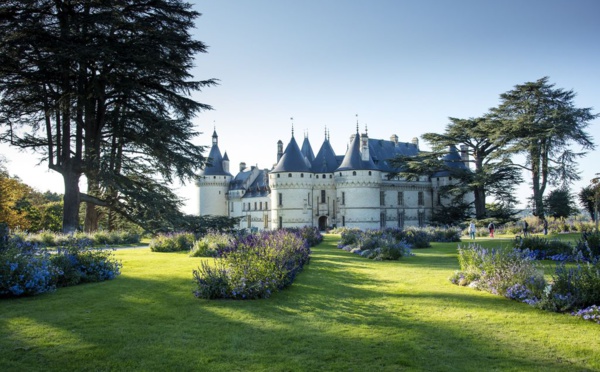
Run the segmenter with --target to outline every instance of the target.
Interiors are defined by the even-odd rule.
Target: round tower
[[[233,177],[229,172],[229,160],[227,156],[222,156],[218,146],[218,137],[215,130],[212,136],[212,145],[205,168],[199,174],[196,184],[199,188],[199,215],[202,216],[208,215],[229,216],[229,209],[227,195],[230,183]]]
[[[334,174],[337,191],[337,201],[339,199],[338,226],[355,227],[363,229],[379,229],[382,225],[381,219],[386,217],[376,206],[381,204],[382,199],[381,188],[382,181],[380,172],[370,156],[369,143],[366,133],[361,136],[358,132],[351,138],[351,142],[341,164]]]
[[[278,162],[269,175],[269,182],[271,190],[271,228],[275,229],[289,227],[313,226],[312,213],[312,202],[313,192],[312,188],[313,176],[310,170],[310,165],[303,155],[292,133],[292,137],[289,143]]]

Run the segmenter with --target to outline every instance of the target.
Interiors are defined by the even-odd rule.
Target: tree
[[[545,206],[548,215],[558,219],[563,219],[568,217],[578,212],[578,210],[568,189],[564,188],[560,188],[551,191],[544,199]]]
[[[475,215],[477,219],[486,219],[486,199],[489,195],[508,205],[514,202],[513,192],[515,185],[522,181],[520,171],[503,151],[505,144],[501,139],[493,140],[491,134],[496,130],[497,122],[487,117],[465,119],[451,118],[444,134],[425,133],[422,137],[432,145],[432,153],[423,153],[414,158],[406,157],[399,157],[392,162],[397,166],[405,168],[399,173],[405,177],[414,178],[421,174],[433,175],[436,171],[445,170],[452,178],[460,181],[443,190],[460,198],[468,192],[472,192],[474,196]],[[461,145],[461,151],[465,151],[473,170],[468,170],[442,161],[442,157],[448,153],[448,148],[453,147],[457,144]]]
[[[214,84],[215,80],[189,81],[194,54],[207,51],[205,45],[192,39],[188,31],[200,14],[191,10],[190,5],[179,0],[157,0],[150,2],[140,0],[106,1],[38,0],[29,2],[5,1],[0,6],[0,92],[0,125],[6,129],[0,135],[0,139],[19,147],[40,152],[50,168],[63,176],[65,188],[64,199],[63,228],[65,232],[75,231],[79,224],[79,204],[81,200],[87,201],[90,229],[97,223],[94,205],[104,205],[133,219],[177,214],[180,201],[166,186],[176,178],[186,183],[204,165],[203,148],[192,144],[190,140],[196,133],[190,120],[199,112],[211,107],[192,100],[188,94]],[[84,174],[88,182],[88,194],[80,192],[79,181]]]
[[[589,185],[582,188],[578,194],[579,202],[591,216],[592,221],[596,221],[595,206],[596,202],[595,201],[595,191],[592,186],[593,185]]]
[[[519,166],[531,173],[533,194],[532,198],[534,207],[533,214],[539,217],[544,217],[544,194],[548,185],[560,185],[564,187],[579,178],[576,165],[576,159],[584,155],[586,150],[594,149],[593,140],[585,130],[592,120],[599,116],[591,113],[591,108],[577,108],[574,104],[575,93],[571,90],[558,89],[548,82],[548,76],[533,82],[527,82],[521,85],[516,85],[513,90],[500,94],[501,104],[492,110],[492,114],[502,123],[493,137],[511,144],[510,152],[526,154],[526,163]],[[582,152],[575,152],[571,149],[572,145],[581,145]]]
[[[30,187],[24,184],[17,178],[9,177],[7,173],[0,173],[0,223],[4,223],[11,229],[18,228],[25,229],[29,229],[30,223],[27,218],[26,201],[28,195],[31,191]]]

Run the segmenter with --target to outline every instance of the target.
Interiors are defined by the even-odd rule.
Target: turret
[[[278,163],[283,155],[283,143],[280,139],[277,143],[277,161]]]

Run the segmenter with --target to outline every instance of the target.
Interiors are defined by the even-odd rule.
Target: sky
[[[196,80],[219,79],[219,85],[193,94],[193,98],[214,108],[193,119],[199,134],[194,144],[210,146],[213,129],[218,133],[220,151],[227,152],[234,175],[240,162],[268,169],[276,162],[276,141],[290,142],[293,126],[296,139],[300,144],[306,134],[316,155],[323,141],[326,127],[335,153],[343,156],[350,136],[356,131],[357,121],[361,132],[368,128],[369,138],[388,139],[395,133],[403,143],[428,132],[442,133],[449,122],[448,117],[466,118],[481,116],[500,103],[499,96],[515,86],[547,76],[555,87],[576,91],[575,106],[594,108],[593,113],[600,113],[600,15],[600,1],[594,0],[413,0],[269,0],[203,0],[194,2],[193,8],[202,14],[193,31],[194,37],[208,45],[208,53],[198,55],[192,72]],[[9,160],[8,172],[41,191],[63,192],[62,178],[57,173],[48,171],[46,164],[37,165],[39,156],[19,153],[2,144],[0,150]],[[600,169],[600,119],[595,119],[587,130],[599,147],[578,161],[582,179],[571,187],[577,193]],[[192,181],[184,185],[173,185],[177,193],[186,200],[184,212],[198,214],[198,190]],[[525,174],[525,181],[516,192],[522,204],[530,194],[529,175]],[[429,145],[420,138],[420,149],[427,150]]]

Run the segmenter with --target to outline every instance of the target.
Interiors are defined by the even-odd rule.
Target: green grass
[[[600,326],[568,315],[545,312],[498,296],[451,284],[447,279],[457,268],[456,243],[434,244],[433,248],[415,250],[416,256],[392,262],[370,261],[335,248],[339,236],[328,235],[319,247],[314,248],[311,261],[292,286],[267,300],[239,301],[224,300],[212,301],[196,299],[192,294],[194,287],[191,272],[203,258],[191,258],[184,254],[151,252],[147,249],[118,250],[115,255],[123,261],[123,275],[112,281],[60,289],[53,293],[35,297],[0,301],[0,370],[61,370],[133,370],[288,371],[340,370],[344,371],[451,370],[459,371],[482,370],[600,370]],[[498,239],[490,243],[482,239],[485,245],[503,242]]]

